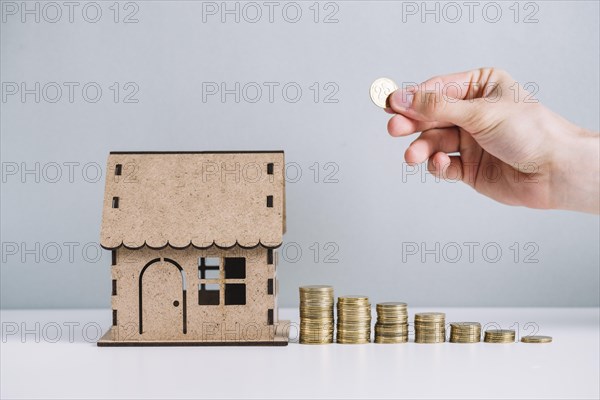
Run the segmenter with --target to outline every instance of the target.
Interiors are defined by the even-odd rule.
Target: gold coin
[[[552,337],[548,336],[526,336],[521,338],[521,342],[526,343],[548,343],[552,342]]]
[[[302,286],[299,288],[300,292],[318,292],[323,291],[328,292],[333,291],[333,287],[328,285],[309,285],[305,286]]]
[[[515,340],[515,330],[486,330],[484,336],[484,342],[491,343],[513,343]]]
[[[347,295],[343,296],[339,296],[338,299],[339,302],[346,302],[350,303],[357,302],[368,302],[368,300],[369,300],[367,296],[359,295]]]
[[[381,303],[377,303],[377,307],[380,308],[384,309],[389,308],[396,309],[401,308],[405,309],[407,308],[407,304],[402,302],[385,302]]]
[[[424,313],[419,313],[415,314],[415,320],[430,321],[436,320],[435,321],[446,319],[445,318],[445,313],[437,312],[422,312]]]
[[[479,329],[481,328],[481,324],[477,322],[454,322],[449,324],[452,328],[469,330],[467,329]]]
[[[398,85],[392,80],[388,78],[380,78],[375,80],[372,84],[370,88],[370,96],[374,104],[381,108],[385,108],[389,106],[388,99],[389,95],[398,89]]]

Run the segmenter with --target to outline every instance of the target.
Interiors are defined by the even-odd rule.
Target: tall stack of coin
[[[303,344],[320,344],[333,343],[334,323],[334,294],[332,286],[320,285],[312,285],[310,286],[304,286],[299,288],[300,298],[300,335],[299,342]]]
[[[386,302],[376,304],[377,316],[377,321],[375,325],[375,343],[404,343],[408,341],[408,321],[407,304],[398,302]]]
[[[484,342],[491,343],[515,343],[515,330],[486,330],[484,337]]]
[[[415,343],[440,343],[445,342],[445,314],[440,312],[427,312],[425,313],[419,313],[415,314],[414,322],[415,326]]]
[[[477,322],[458,322],[456,323],[450,323],[451,330],[450,335],[450,342],[455,343],[473,343],[480,342],[481,338],[481,324]]]
[[[371,339],[371,306],[368,297],[364,296],[339,296],[337,306],[337,342],[347,344],[356,344],[369,343]]]

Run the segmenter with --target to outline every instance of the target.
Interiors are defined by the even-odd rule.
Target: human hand
[[[576,126],[543,106],[505,72],[490,67],[477,70],[433,78],[416,87],[396,91],[390,95],[388,112],[395,113],[388,122],[388,131],[393,136],[406,136],[418,132],[423,132],[405,151],[405,161],[411,165],[428,161],[428,168],[431,173],[443,179],[455,180],[460,179],[482,194],[505,204],[547,209],[566,209],[599,213],[600,183],[599,179],[600,145],[598,134]]]

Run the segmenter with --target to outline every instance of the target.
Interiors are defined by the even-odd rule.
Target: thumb
[[[429,122],[448,123],[459,126],[470,131],[478,131],[481,127],[484,117],[484,106],[489,105],[481,98],[462,100],[448,97],[437,91],[416,90],[412,92],[397,90],[390,97],[390,105],[393,110],[412,119]]]

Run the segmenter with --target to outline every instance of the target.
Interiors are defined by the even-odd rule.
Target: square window
[[[271,195],[267,196],[267,206],[268,208],[272,208],[273,206],[273,197],[274,196]]]
[[[199,305],[219,305],[220,301],[219,298],[220,284],[199,284]]]
[[[273,175],[274,171],[274,163],[268,163],[267,166],[267,174],[272,175]]]
[[[245,279],[246,275],[246,259],[242,257],[233,257],[229,258],[225,258],[224,261],[225,279]]]
[[[225,305],[246,305],[246,284],[225,284]]]
[[[115,167],[115,175],[120,176],[122,173],[122,164],[116,164]]]

